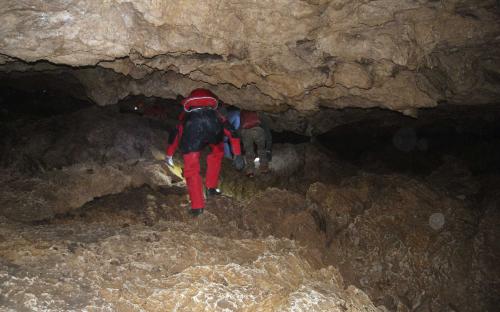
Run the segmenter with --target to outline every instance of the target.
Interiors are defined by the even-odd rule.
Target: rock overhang
[[[90,99],[101,105],[113,104],[130,93],[169,98],[186,95],[193,87],[211,88],[223,101],[244,108],[280,113],[293,109],[306,116],[323,109],[362,108],[383,108],[414,116],[419,108],[434,107],[440,101],[458,104],[480,104],[497,102],[500,95],[500,40],[499,5],[494,1],[383,1],[312,1],[284,0],[269,2],[223,2],[175,1],[163,2],[114,0],[110,1],[57,1],[46,3],[32,1],[6,2],[0,5],[0,16],[4,22],[0,30],[0,71],[59,71],[71,73],[83,84]]]

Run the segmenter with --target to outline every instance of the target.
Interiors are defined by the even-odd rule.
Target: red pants
[[[195,152],[191,152],[183,155],[184,163],[184,176],[186,181],[192,209],[197,209],[204,208],[205,205],[203,193],[203,186],[202,179],[200,175],[200,151]],[[224,147],[223,142],[216,144],[210,144],[211,152],[207,157],[207,166],[205,183],[207,188],[217,188],[222,159],[224,154]]]

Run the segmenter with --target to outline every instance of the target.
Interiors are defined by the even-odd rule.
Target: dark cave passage
[[[500,164],[498,160],[500,156],[500,110],[496,104],[489,106],[463,106],[457,107],[443,106],[433,109],[420,110],[418,119],[392,113],[385,113],[383,118],[374,113],[372,118],[367,118],[357,122],[339,126],[324,134],[317,137],[318,141],[333,152],[340,158],[354,165],[369,171],[379,173],[403,173],[420,176],[426,176],[448,161],[452,162],[456,160],[466,163],[473,174],[498,174],[500,170]]]
[[[273,147],[272,174],[248,178],[233,169],[229,160],[224,160],[220,183],[224,196],[207,199],[207,214],[195,221],[188,213],[189,201],[182,177],[176,176],[164,165],[164,153],[169,133],[175,127],[181,108],[177,99],[129,95],[114,105],[102,107],[91,103],[76,83],[55,88],[62,81],[30,77],[25,88],[14,87],[12,82],[0,81],[2,105],[0,175],[4,188],[0,193],[1,219],[6,230],[0,233],[0,244],[13,240],[18,230],[31,239],[34,250],[45,244],[59,257],[79,257],[81,252],[107,253],[109,240],[118,239],[125,248],[117,253],[123,258],[85,267],[86,272],[99,272],[112,281],[116,273],[104,273],[104,268],[142,262],[147,267],[154,255],[136,246],[136,239],[147,245],[163,246],[166,242],[165,231],[177,231],[173,237],[180,240],[186,230],[199,233],[213,240],[255,240],[270,237],[292,240],[307,250],[301,257],[315,268],[338,267],[346,282],[367,292],[373,302],[395,312],[401,304],[409,308],[418,305],[426,312],[451,306],[464,295],[462,290],[453,288],[451,294],[441,286],[440,276],[444,275],[458,285],[463,284],[488,307],[494,305],[496,294],[488,292],[490,280],[481,274],[481,282],[470,282],[470,276],[478,273],[474,266],[481,262],[488,273],[496,270],[490,257],[498,251],[489,239],[495,235],[497,217],[500,180],[500,110],[495,105],[444,107],[419,111],[418,120],[397,113],[375,110],[313,138],[287,130],[273,131]],[[22,258],[6,246],[2,256],[16,263],[36,262],[36,257]],[[436,263],[452,263],[444,270],[431,267]],[[54,264],[49,260],[39,263],[41,271]],[[411,267],[416,257],[425,264],[422,268]],[[33,231],[43,233],[43,244],[36,240]],[[55,243],[71,231],[68,243]],[[76,274],[77,267],[70,264],[66,274]],[[177,254],[183,262],[190,263],[189,256]],[[397,294],[401,285],[406,285],[406,294]],[[140,234],[147,238],[136,237],[130,241],[125,237]],[[178,154],[175,159],[180,168],[183,160]],[[429,294],[423,302],[419,295],[423,291]],[[138,279],[145,279],[143,273],[134,271]],[[171,267],[160,266],[162,270],[171,274]],[[198,252],[206,252],[212,247],[202,246]],[[149,257],[144,258],[136,253],[139,249]],[[109,261],[96,255],[95,261]],[[401,264],[398,273],[391,269]],[[455,238],[442,245],[451,235]]]
[[[307,143],[311,141],[311,137],[304,135],[298,134],[294,132],[290,131],[284,131],[278,132],[272,131],[272,135],[273,141],[274,143],[283,144],[296,144]]]
[[[55,115],[65,114],[79,110],[94,105],[89,101],[74,98],[68,95],[64,96],[55,93],[49,89],[32,89],[28,92],[18,90],[6,87],[0,87],[0,93],[1,117],[4,122],[23,118],[26,119],[38,119]]]

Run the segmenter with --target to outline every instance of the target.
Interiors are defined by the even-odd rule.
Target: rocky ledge
[[[57,65],[92,66],[84,69],[62,68],[72,72],[85,87],[88,96],[100,105],[114,103],[130,93],[174,98],[178,95],[185,95],[195,86],[208,86],[226,102],[243,107],[276,112],[293,108],[300,111],[313,111],[325,107],[335,108],[354,107],[381,107],[415,116],[417,108],[434,107],[440,100],[457,104],[470,103],[478,104],[497,102],[500,94],[500,30],[498,1],[446,0],[442,1],[386,0],[371,1],[323,0],[234,1],[228,0],[203,2],[192,0],[177,1],[121,0],[99,1],[56,1],[44,2],[29,0],[25,1],[3,1],[0,5],[0,55],[1,71],[10,71],[21,65],[32,69],[30,63],[45,60]],[[104,92],[102,85],[113,81],[114,85]],[[113,69],[104,75],[101,68]]]

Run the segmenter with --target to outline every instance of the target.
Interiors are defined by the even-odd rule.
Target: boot
[[[202,213],[203,215],[204,209],[205,208],[200,208],[198,209],[191,209],[191,211],[190,212],[193,217],[197,217],[201,215]]]
[[[211,196],[215,196],[220,195],[222,194],[220,190],[217,188],[208,188],[206,192],[207,197]]]

